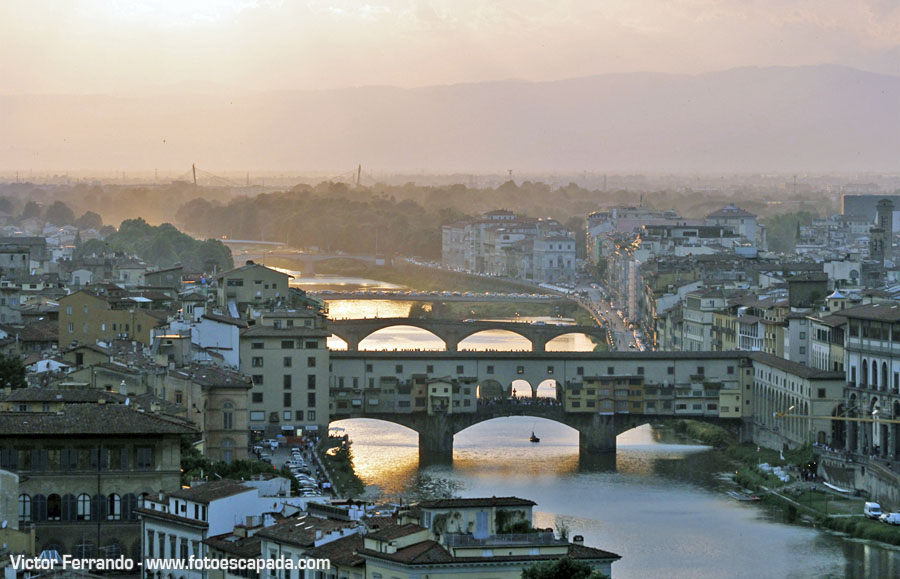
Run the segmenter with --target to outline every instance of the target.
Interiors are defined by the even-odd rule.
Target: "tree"
[[[100,230],[103,226],[103,221],[100,215],[92,211],[87,211],[74,222],[76,226],[81,229],[89,229]]]
[[[73,224],[75,220],[74,212],[62,201],[55,201],[47,210],[44,217],[46,221],[58,226],[69,225]]]
[[[599,571],[595,570],[586,562],[575,560],[568,557],[565,557],[554,561],[548,561],[540,563],[524,569],[522,573],[522,579],[608,579],[606,575]]]
[[[2,354],[0,357],[0,386],[4,387],[19,388],[23,388],[27,386],[26,375],[26,369],[21,358],[15,355],[9,354]]]
[[[33,201],[28,201],[24,207],[22,215],[22,219],[26,219],[34,217],[40,217],[41,213],[41,207],[37,202]]]

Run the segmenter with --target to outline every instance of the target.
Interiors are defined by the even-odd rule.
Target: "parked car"
[[[864,514],[867,518],[872,519],[878,519],[883,513],[880,504],[873,502],[866,502],[864,506]]]
[[[891,513],[885,513],[880,516],[879,520],[884,523],[896,526],[900,525],[900,513],[896,512]]]

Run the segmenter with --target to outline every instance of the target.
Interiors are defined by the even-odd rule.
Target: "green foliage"
[[[188,484],[192,479],[203,478],[214,480],[218,478],[236,480],[249,480],[255,475],[264,474],[281,476],[291,481],[292,491],[297,492],[299,487],[288,469],[284,468],[280,470],[270,464],[253,460],[236,460],[229,463],[221,461],[211,461],[200,453],[191,443],[189,437],[184,437],[182,440],[181,451],[182,484]]]
[[[55,201],[46,211],[43,218],[50,223],[58,226],[71,225],[75,222],[75,215],[71,208],[62,201]]]
[[[77,259],[87,256],[95,255],[102,256],[110,253],[113,251],[105,241],[98,239],[91,239],[86,242],[84,242],[75,249],[74,256]]]
[[[75,221],[74,225],[81,229],[94,229],[99,231],[103,226],[103,222],[102,218],[99,214],[92,211],[87,211]]]
[[[526,568],[522,571],[522,579],[603,579],[608,577],[601,572],[594,570],[589,563],[572,559],[567,556],[558,560],[542,562]]]
[[[809,226],[817,216],[807,211],[798,211],[800,212],[787,213],[773,216],[762,221],[767,228],[768,244],[770,251],[788,253],[794,251],[798,226]]]
[[[27,386],[26,375],[26,369],[22,359],[16,355],[10,354],[2,354],[0,357],[0,387],[22,388]]]
[[[327,445],[321,445],[318,450],[320,458],[332,478],[336,490],[340,495],[353,498],[362,494],[365,490],[365,486],[361,479],[357,476],[354,470],[353,460],[349,442],[339,445],[337,451],[332,454],[326,453]]]
[[[104,243],[111,250],[137,255],[148,262],[160,267],[168,267],[180,262],[187,272],[209,272],[215,269],[222,271],[233,268],[233,260],[230,250],[220,241],[212,239],[199,241],[181,232],[171,224],[165,223],[159,226],[151,226],[141,218],[123,221],[118,231],[106,237]],[[90,253],[88,249],[94,250],[95,246],[87,248],[90,242],[85,244],[84,254]]]
[[[25,205],[23,210],[22,217],[24,219],[35,217],[41,217],[42,211],[40,205],[36,202],[32,201],[28,201]]]
[[[698,421],[688,420],[677,420],[674,425],[674,430],[690,437],[701,441],[717,448],[723,448],[728,446],[734,442],[734,438],[727,430],[715,425]]]

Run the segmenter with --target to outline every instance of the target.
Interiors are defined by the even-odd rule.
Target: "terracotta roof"
[[[283,275],[288,278],[293,278],[293,276],[286,274],[274,269],[268,268],[261,264],[251,263],[246,264],[221,273],[216,276],[216,279],[220,279],[226,276],[239,272],[257,268],[262,268],[278,274]]]
[[[229,316],[211,313],[204,313],[202,316],[203,319],[207,319],[209,320],[237,326],[241,328],[245,328],[249,326],[245,321],[238,318],[233,318]]]
[[[183,499],[195,502],[207,504],[212,501],[247,492],[255,491],[256,489],[252,487],[246,486],[239,481],[224,479],[204,483],[187,489],[181,489],[166,493],[165,496]]]
[[[306,551],[305,556],[317,559],[328,559],[332,565],[338,566],[355,567],[364,566],[365,560],[357,553],[364,547],[364,537],[356,532],[355,534],[336,540]]]
[[[274,525],[262,529],[256,533],[258,537],[302,547],[313,547],[316,539],[316,531],[320,530],[324,533],[336,530],[354,527],[357,523],[318,518],[305,515],[289,518]]]
[[[435,541],[431,540],[428,540],[400,549],[393,553],[383,553],[368,549],[363,548],[358,551],[360,555],[397,562],[410,565],[423,565],[454,562],[454,558],[449,551]]]
[[[839,380],[843,381],[846,377],[844,372],[838,372],[826,371],[808,367],[765,352],[752,352],[749,357],[756,362],[765,364],[808,380]]]
[[[390,541],[402,537],[415,534],[428,529],[419,525],[409,523],[411,524],[389,526],[389,527],[370,533],[366,537],[380,541]]]
[[[520,507],[535,506],[537,503],[527,499],[523,499],[516,497],[492,497],[488,498],[463,498],[439,499],[419,502],[418,506],[423,509],[465,508],[498,507]]]
[[[69,404],[60,413],[16,413],[12,412],[0,413],[0,436],[8,436],[102,435],[114,436],[133,435],[196,434],[196,429],[192,426],[150,413],[136,410],[132,406],[100,404]]]
[[[225,533],[225,534],[209,537],[202,542],[216,549],[236,556],[240,558],[251,558],[258,557],[261,552],[261,539],[255,536],[243,537],[236,536],[231,533]]]
[[[8,402],[52,402],[75,403],[96,403],[101,399],[114,401],[115,397],[106,392],[101,390],[84,388],[80,389],[68,389],[62,390],[58,389],[38,388],[29,387],[23,388],[13,389],[5,399]]]
[[[886,321],[891,322],[900,321],[900,303],[878,303],[876,304],[869,304],[843,310],[840,315],[850,318],[858,318],[877,321]]]

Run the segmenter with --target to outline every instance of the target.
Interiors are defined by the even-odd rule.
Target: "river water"
[[[351,437],[356,468],[372,494],[388,498],[417,491],[424,483],[453,488],[456,496],[517,496],[535,501],[535,527],[568,527],[569,536],[584,535],[585,544],[618,553],[624,557],[612,566],[615,578],[705,578],[816,577],[883,578],[900,577],[900,549],[850,538],[800,525],[783,523],[782,511],[763,505],[736,502],[722,492],[733,487],[722,481],[731,467],[719,452],[675,438],[671,433],[642,426],[618,436],[616,456],[580,461],[577,432],[567,426],[542,419],[511,417],[483,422],[455,436],[453,466],[419,468],[416,432],[377,420],[348,420],[332,423]],[[360,301],[330,303],[331,317],[403,316],[409,313],[409,303]],[[396,349],[400,343],[426,349],[428,334],[411,328],[371,337],[367,349]],[[492,336],[486,346],[496,349],[525,349],[511,336]],[[559,349],[592,348],[574,341]],[[532,430],[542,439],[538,445],[527,441]]]

